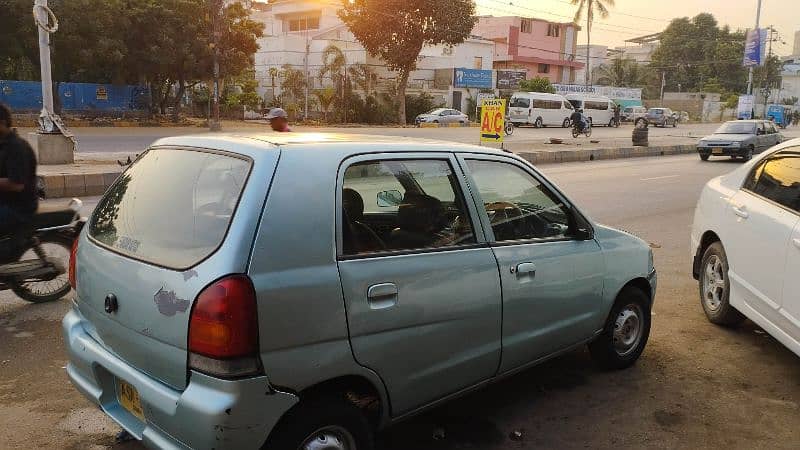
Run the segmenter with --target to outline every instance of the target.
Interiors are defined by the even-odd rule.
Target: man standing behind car
[[[280,132],[290,132],[291,130],[288,125],[288,115],[284,109],[280,108],[273,108],[268,114],[266,118],[268,120],[273,131]]]
[[[36,178],[37,162],[33,151],[29,144],[24,139],[20,138],[12,127],[12,119],[11,110],[5,105],[0,103],[0,234],[8,234],[27,222],[31,220],[38,207],[38,201],[36,195]]]

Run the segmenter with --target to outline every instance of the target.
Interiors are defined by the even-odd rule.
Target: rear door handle
[[[397,304],[398,298],[398,287],[393,283],[382,283],[373,285],[368,288],[367,299],[370,308],[374,310],[385,309],[393,307]]]
[[[511,267],[511,272],[517,274],[517,276],[530,275],[535,277],[536,269],[536,264],[529,262],[524,262],[526,263],[521,263]]]
[[[735,214],[739,217],[745,219],[749,218],[749,214],[744,206],[732,206],[732,209]]]

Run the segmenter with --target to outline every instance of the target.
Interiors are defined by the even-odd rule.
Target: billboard
[[[467,68],[456,68],[454,71],[454,81],[453,86],[457,88],[492,88],[493,74],[493,70],[465,69]]]
[[[503,90],[518,90],[520,82],[526,79],[527,75],[527,70],[497,70],[497,77],[496,88]]]
[[[592,85],[588,86],[584,85],[560,84],[552,84],[558,94],[564,95],[571,94],[588,94],[608,97],[615,100],[637,100],[641,101],[642,95],[642,88],[630,88]]]
[[[744,67],[762,66],[765,62],[765,53],[767,38],[767,29],[754,29],[747,32],[744,54],[743,63]]]
[[[739,119],[743,119],[745,120],[753,118],[752,115],[754,107],[754,95],[740,95],[738,100],[737,117]]]

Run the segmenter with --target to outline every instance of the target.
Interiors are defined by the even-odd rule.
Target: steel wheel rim
[[[709,310],[714,311],[719,310],[723,302],[725,290],[725,273],[721,258],[716,255],[712,255],[706,263],[703,274],[703,299],[704,303]]]
[[[629,304],[622,308],[615,319],[612,338],[614,349],[618,355],[624,357],[635,351],[641,341],[643,328],[643,312],[641,307],[636,304]]]
[[[355,439],[351,433],[343,427],[336,425],[331,425],[319,429],[309,435],[301,445],[298,450],[356,450],[356,446]]]
[[[57,293],[63,289],[69,284],[68,275],[66,268],[69,262],[70,254],[70,250],[60,244],[53,242],[43,242],[40,244],[47,257],[48,261],[61,265],[65,270],[59,275],[51,280],[21,283],[20,287],[37,296],[45,296]],[[39,259],[33,249],[28,249],[19,260],[24,260]]]

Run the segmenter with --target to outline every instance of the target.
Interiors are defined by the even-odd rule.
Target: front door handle
[[[744,206],[732,206],[732,209],[734,213],[735,214],[739,217],[743,219],[745,219],[749,218],[749,214]]]
[[[393,283],[381,283],[373,285],[368,288],[367,299],[370,308],[374,310],[385,309],[393,307],[397,304],[398,298],[398,287]]]
[[[529,262],[524,262],[526,263],[521,263],[511,267],[511,273],[515,273],[517,276],[521,276],[526,275],[535,276],[536,270],[536,264]]]

